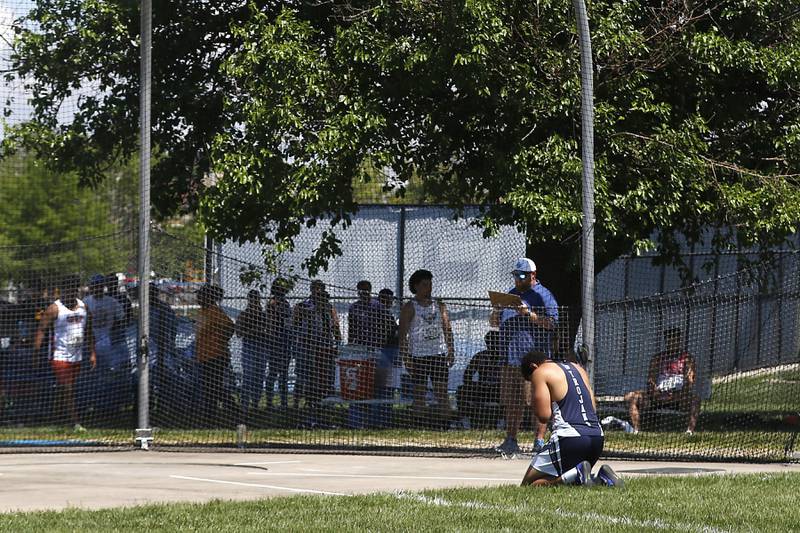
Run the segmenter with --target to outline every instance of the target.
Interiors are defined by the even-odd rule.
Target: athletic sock
[[[570,485],[579,484],[579,477],[578,468],[574,467],[561,475],[561,480],[563,484]]]
[[[591,474],[591,464],[587,461],[583,461],[573,468],[562,474],[561,479],[562,483],[569,485],[576,485],[593,486],[593,478]]]

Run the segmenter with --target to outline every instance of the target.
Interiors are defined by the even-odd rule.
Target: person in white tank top
[[[60,300],[56,300],[53,305],[57,308],[57,314],[53,323],[52,346],[51,360],[72,363],[80,363],[82,359],[82,354],[85,344],[85,334],[88,312],[85,303],[77,298],[73,307],[69,308]]]
[[[91,369],[96,367],[96,357],[91,325],[91,315],[82,301],[77,298],[79,282],[78,276],[71,276],[65,280],[61,290],[61,297],[47,308],[41,318],[34,342],[34,353],[38,355],[42,347],[46,332],[52,330],[49,359],[58,386],[57,401],[57,410],[62,413],[65,409],[76,431],[84,431],[80,424],[74,402],[74,387],[80,368],[84,348],[89,348]]]
[[[423,408],[428,379],[430,379],[437,404],[446,421],[449,416],[450,407],[447,390],[449,369],[454,364],[454,344],[452,330],[445,303],[431,299],[432,285],[432,274],[426,270],[418,270],[409,278],[409,287],[415,298],[404,304],[400,314],[399,327],[400,354],[407,370],[410,374],[414,384],[413,401],[414,408],[418,410]]]
[[[442,303],[430,301],[425,306],[414,299],[410,302],[413,307],[413,315],[409,329],[409,349],[411,357],[429,357],[443,354],[446,350],[442,317],[446,312],[441,311]]]

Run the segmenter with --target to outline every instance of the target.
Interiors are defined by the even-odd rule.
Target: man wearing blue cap
[[[517,440],[517,434],[523,418],[523,410],[530,393],[529,384],[522,379],[518,370],[522,357],[532,350],[544,352],[549,358],[552,353],[552,333],[558,320],[558,305],[553,295],[537,280],[535,263],[529,258],[520,258],[515,263],[512,270],[514,285],[508,292],[520,297],[522,304],[515,308],[495,309],[490,319],[491,325],[500,325],[500,347],[505,356],[505,366],[501,375],[501,402],[504,406],[507,435],[503,443],[497,448],[499,452],[510,455],[520,452]],[[545,426],[541,425],[537,429],[535,449],[540,449],[544,443]]]

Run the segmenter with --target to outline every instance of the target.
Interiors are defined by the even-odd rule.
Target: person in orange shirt
[[[196,325],[196,356],[200,368],[201,402],[199,416],[205,420],[214,424],[225,422],[219,420],[219,402],[232,413],[234,404],[232,397],[223,390],[224,377],[229,368],[230,362],[229,342],[234,332],[234,323],[218,305],[223,296],[223,289],[215,285],[204,285],[197,293],[197,299],[200,309]]]

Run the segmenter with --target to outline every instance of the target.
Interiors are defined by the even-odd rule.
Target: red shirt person
[[[631,391],[625,395],[634,432],[639,432],[642,411],[650,408],[673,407],[689,413],[687,434],[693,434],[698,420],[700,404],[696,389],[696,366],[693,358],[683,347],[681,328],[673,327],[664,331],[665,350],[654,355],[651,359],[648,371],[646,390]]]

